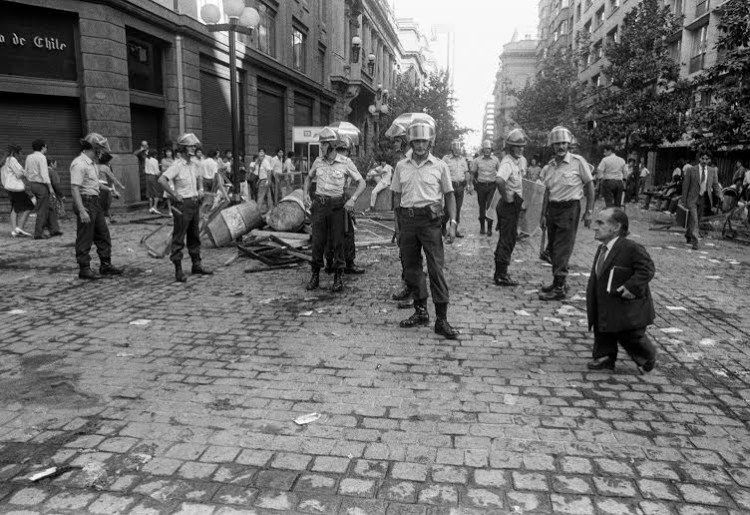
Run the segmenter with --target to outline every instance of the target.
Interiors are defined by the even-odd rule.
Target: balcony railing
[[[702,16],[708,12],[709,8],[710,0],[700,0],[696,5],[695,18],[698,18]]]
[[[690,59],[689,68],[689,73],[694,73],[703,69],[704,64],[704,60],[705,54],[700,54],[695,56]]]

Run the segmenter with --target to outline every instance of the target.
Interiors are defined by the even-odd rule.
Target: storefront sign
[[[66,80],[77,80],[77,72],[75,40],[77,17],[69,13],[47,9],[31,7],[13,2],[0,1],[0,42],[0,74]]]
[[[300,127],[293,127],[293,143],[318,143],[318,134],[324,128],[322,127],[298,126]]]

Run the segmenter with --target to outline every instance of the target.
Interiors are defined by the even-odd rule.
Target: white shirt
[[[159,163],[157,159],[153,157],[149,157],[145,160],[144,169],[144,174],[149,175],[159,176],[160,174]]]
[[[698,166],[700,185],[700,195],[702,195],[706,192],[707,186],[708,169],[702,165],[699,164]]]
[[[215,176],[218,172],[218,166],[219,168],[218,162],[214,159],[209,157],[203,160],[202,164],[203,172],[203,177],[208,180],[213,180]]]

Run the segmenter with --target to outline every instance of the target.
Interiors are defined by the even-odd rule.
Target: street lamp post
[[[387,115],[389,110],[388,105],[388,100],[389,92],[387,89],[383,89],[382,84],[378,84],[374,99],[374,103],[367,108],[373,118],[375,135],[375,145],[378,146],[379,142],[379,119],[381,114]]]
[[[240,125],[236,62],[236,33],[241,33],[250,36],[259,23],[260,17],[256,9],[245,6],[245,0],[223,0],[224,12],[228,19],[228,23],[218,23],[221,19],[221,12],[218,6],[213,4],[207,4],[202,7],[200,15],[210,32],[228,32],[229,40],[230,95],[231,135],[232,142],[231,146],[232,154],[232,180],[235,202],[241,201],[239,174],[240,162],[239,158],[240,138]]]

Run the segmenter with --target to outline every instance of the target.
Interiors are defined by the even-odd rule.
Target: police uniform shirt
[[[503,179],[505,183],[506,198],[504,200],[507,202],[513,202],[515,198],[515,194],[522,198],[523,196],[523,177],[526,166],[526,159],[522,156],[515,160],[509,153],[503,159],[500,164],[500,167],[497,173],[497,177]]]
[[[190,198],[197,197],[198,191],[197,182],[197,178],[202,176],[201,170],[199,165],[195,159],[191,159],[189,162],[184,160],[183,158],[179,158],[164,172],[164,176],[172,181],[175,192],[183,198]]]
[[[418,164],[411,158],[407,158],[399,162],[396,167],[390,189],[394,192],[402,194],[400,207],[408,208],[423,207],[436,203],[442,203],[444,194],[454,192],[449,169],[447,164],[430,153],[425,161]]]
[[[602,159],[597,169],[602,180],[624,180],[625,176],[625,171],[627,166],[625,160],[613,153]]]
[[[78,186],[81,195],[97,196],[99,193],[99,175],[97,167],[91,159],[82,152],[78,157],[74,159],[70,166],[70,179],[71,185]]]
[[[466,178],[465,174],[469,171],[468,165],[465,158],[462,155],[456,156],[449,154],[443,157],[443,161],[447,164],[450,172],[451,180],[454,182],[465,182]]]
[[[549,200],[553,202],[562,202],[576,200],[580,200],[584,195],[583,185],[592,181],[592,177],[590,168],[587,162],[582,156],[568,152],[558,165],[554,158],[546,165],[542,172],[542,180],[547,190],[549,190]]]
[[[309,173],[310,179],[317,178],[316,195],[332,197],[338,197],[343,196],[347,177],[350,177],[353,181],[358,182],[362,180],[361,175],[351,160],[346,156],[337,154],[332,163],[322,158],[318,158],[313,164]]]
[[[478,173],[477,180],[480,182],[490,182],[494,183],[496,179],[496,175],[499,167],[500,162],[496,156],[492,155],[488,156],[480,155],[472,161],[472,171]]]

